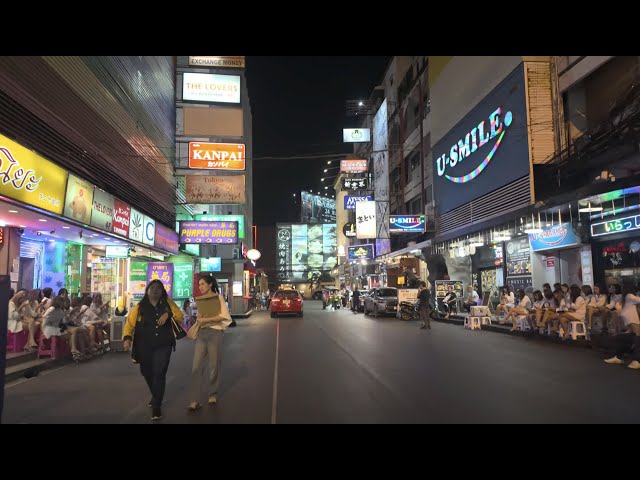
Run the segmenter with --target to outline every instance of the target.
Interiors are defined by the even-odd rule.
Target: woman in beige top
[[[231,317],[223,296],[219,294],[219,289],[216,279],[210,275],[199,278],[199,289],[202,296],[213,296],[217,295],[220,306],[220,313],[212,317],[206,317],[199,311],[196,318],[196,324],[191,328],[198,328],[197,333],[192,372],[191,386],[190,390],[191,402],[188,407],[188,411],[195,411],[201,407],[199,400],[202,388],[201,382],[206,365],[204,360],[208,357],[209,370],[208,375],[208,402],[211,406],[217,403],[217,397],[219,381],[219,374],[223,344],[224,331],[231,323]]]

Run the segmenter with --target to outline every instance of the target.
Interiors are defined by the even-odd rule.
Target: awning
[[[382,255],[376,258],[376,261],[385,261],[388,259],[393,258],[399,256],[408,254],[415,250],[420,250],[424,248],[430,248],[432,243],[431,239],[429,239],[411,246],[407,247],[403,249],[388,253],[389,254]]]

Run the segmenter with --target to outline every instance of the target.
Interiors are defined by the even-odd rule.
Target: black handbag
[[[171,319],[171,324],[176,341],[186,337],[187,336],[187,332],[180,326],[172,316]]]

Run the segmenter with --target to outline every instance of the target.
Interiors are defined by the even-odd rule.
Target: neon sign
[[[591,234],[593,237],[606,235],[635,230],[640,230],[640,215],[634,215],[636,216],[621,218],[623,219],[609,221],[607,222],[595,223],[591,225]]]
[[[426,223],[426,219],[425,215],[392,215],[390,218],[390,232],[418,232],[422,233],[425,232]]]
[[[450,148],[448,158],[446,153],[437,158],[437,172],[440,177],[444,175],[448,180],[454,183],[466,183],[476,178],[488,165],[500,145],[503,138],[506,132],[506,128],[510,126],[513,120],[513,115],[511,111],[505,112],[502,122],[500,116],[503,112],[502,106],[489,115],[490,130],[485,132],[485,120],[481,122],[461,139]],[[456,177],[445,173],[447,169],[454,168],[458,163],[462,163],[464,159],[469,157],[496,136],[499,136],[492,149],[481,163],[476,168],[466,175]]]

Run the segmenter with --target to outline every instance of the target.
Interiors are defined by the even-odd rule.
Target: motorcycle
[[[400,318],[405,321],[420,320],[419,305],[404,301],[400,303]]]

